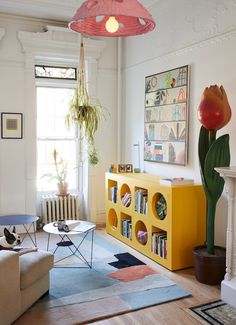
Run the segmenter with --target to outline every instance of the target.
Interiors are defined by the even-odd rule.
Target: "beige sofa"
[[[3,250],[0,253],[0,325],[9,325],[15,320],[24,312],[45,293],[49,290],[49,270],[53,267],[54,259],[51,253],[44,251],[29,252],[29,253],[19,256],[19,253]]]

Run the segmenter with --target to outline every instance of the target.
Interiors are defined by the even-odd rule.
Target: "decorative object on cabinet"
[[[161,177],[144,173],[134,174],[120,174],[106,173],[106,229],[108,233],[152,259],[170,270],[176,270],[193,266],[193,258],[192,253],[193,247],[201,244],[205,236],[205,197],[202,185],[192,184],[172,187],[160,184]],[[124,192],[129,192],[131,200],[128,207],[122,203]],[[115,185],[117,189],[117,199],[115,203],[110,198],[110,191]],[[164,210],[158,211],[158,202],[160,202],[165,206]],[[146,202],[141,204],[137,202]]]
[[[2,112],[1,115],[1,138],[4,139],[22,139],[23,137],[23,114],[21,113],[14,113]]]
[[[124,164],[118,164],[118,172],[121,173],[125,173],[126,171],[126,165]]]
[[[202,181],[205,192],[207,203],[207,212],[206,245],[195,248],[193,252],[195,263],[195,273],[198,281],[207,284],[219,284],[224,278],[226,265],[226,252],[224,248],[215,246],[214,243],[215,221],[216,205],[223,191],[224,185],[224,180],[215,169],[217,167],[229,167],[230,161],[229,134],[224,134],[217,138],[216,137],[217,130],[223,128],[231,120],[231,109],[223,86],[216,85],[205,88],[198,110],[198,119],[202,125],[199,134],[198,151]]]
[[[80,59],[78,73],[78,84],[75,90],[74,95],[70,102],[70,106],[68,112],[66,116],[66,124],[69,128],[72,125],[77,125],[79,128],[79,141],[80,161],[83,162],[83,148],[86,146],[83,142],[84,138],[86,140],[88,148],[88,153],[89,163],[92,165],[96,165],[98,162],[98,155],[94,145],[94,135],[98,128],[100,122],[105,119],[106,113],[105,109],[101,105],[96,99],[93,104],[90,98],[89,99],[88,92],[86,86],[85,73],[84,50],[83,40],[83,36],[81,34],[80,53]]]
[[[141,172],[140,157],[140,144],[139,142],[132,145],[136,148],[137,148],[137,154],[138,160],[137,158],[138,162],[138,167],[134,167],[134,171],[135,173],[139,173]]]
[[[188,119],[189,91],[189,67],[188,65],[177,68],[153,75],[149,76],[145,78],[145,102],[144,149],[144,161],[150,161],[180,165],[187,165]]]
[[[109,172],[112,173],[116,173],[117,171],[117,169],[115,165],[113,164],[111,164],[109,168]]]
[[[93,36],[101,36],[112,37],[129,36],[143,34],[153,30],[156,25],[153,18],[149,12],[136,0],[97,0],[99,1],[91,0],[87,0],[80,6],[72,19],[69,23],[69,28],[77,32]]]
[[[132,173],[133,171],[133,165],[131,164],[126,164],[125,169],[126,173]]]

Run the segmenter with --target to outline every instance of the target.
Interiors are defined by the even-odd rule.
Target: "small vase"
[[[58,195],[63,196],[65,196],[69,194],[68,191],[68,183],[66,182],[62,183],[58,183],[57,186],[58,184]]]

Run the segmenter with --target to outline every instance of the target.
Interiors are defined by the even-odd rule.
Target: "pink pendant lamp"
[[[127,36],[137,35],[147,33],[155,28],[155,23],[150,13],[136,0],[86,0],[80,7],[72,19],[69,23],[69,28],[77,32],[93,36],[106,36],[110,37]]]

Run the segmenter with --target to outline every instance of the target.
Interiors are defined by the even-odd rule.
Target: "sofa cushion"
[[[39,251],[34,252],[30,252],[21,256],[20,255],[19,261],[20,259],[20,286],[21,290],[25,289],[31,285],[46,274],[47,274],[49,270],[53,267],[54,259],[54,257],[52,253],[38,250]]]

